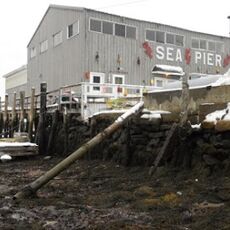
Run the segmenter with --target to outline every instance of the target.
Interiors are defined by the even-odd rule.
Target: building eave
[[[54,9],[67,10],[82,11],[86,8],[79,7],[75,7],[71,6],[60,5],[50,4],[48,8],[43,16],[36,29],[29,42],[27,46],[27,48],[28,48],[35,35],[40,27],[44,19],[48,13],[50,9]]]
[[[7,78],[11,77],[12,75],[17,74],[17,73],[22,71],[27,70],[27,65],[24,65],[20,67],[2,76],[2,77],[6,79]]]

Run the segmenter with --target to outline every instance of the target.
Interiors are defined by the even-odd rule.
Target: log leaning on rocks
[[[82,157],[85,154],[91,149],[115,132],[120,128],[121,128],[124,122],[129,118],[134,115],[135,115],[139,114],[142,110],[144,106],[144,102],[141,101],[118,118],[115,122],[93,138],[78,149],[66,158],[33,182],[26,186],[20,191],[14,195],[13,199],[17,199],[24,198],[31,196],[35,194],[37,190],[47,183],[56,176],[67,168],[72,164],[78,159]]]

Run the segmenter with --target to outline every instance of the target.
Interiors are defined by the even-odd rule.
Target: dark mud
[[[150,229],[201,230],[230,230],[230,177],[224,173],[215,173],[209,176],[206,168],[198,166],[192,170],[183,171],[170,168],[160,167],[152,177],[148,176],[149,167],[125,167],[112,162],[105,162],[97,160],[89,161],[82,160],[75,163],[67,170],[62,173],[38,191],[37,197],[13,201],[12,196],[24,186],[33,181],[61,160],[57,158],[46,160],[41,157],[26,159],[22,159],[0,164],[0,229],[109,229],[128,229],[132,230],[141,229]]]

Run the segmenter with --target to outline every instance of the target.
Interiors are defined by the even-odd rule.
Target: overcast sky
[[[5,1],[1,1],[0,10],[0,26],[1,30],[0,43],[0,76],[1,76],[27,63],[27,52],[26,48],[28,43],[39,23],[49,5],[50,4],[54,4],[74,6],[79,6],[98,10],[119,15],[175,26],[191,30],[223,36],[229,36],[230,24],[229,19],[226,17],[230,15],[230,0],[214,0],[210,1],[192,0],[35,0],[9,0]],[[0,95],[4,95],[4,82],[0,78]]]

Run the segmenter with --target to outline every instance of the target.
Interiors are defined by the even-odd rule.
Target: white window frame
[[[53,46],[55,47],[59,45],[63,42],[63,31],[62,30],[58,32],[53,35]],[[60,41],[59,39],[57,43],[55,43],[55,38],[60,35]]]
[[[122,80],[122,84],[117,84],[118,85],[124,85],[125,83],[125,75],[117,74],[112,74],[112,84],[116,84],[115,82],[116,77],[117,78],[121,78]]]
[[[67,39],[70,39],[76,36],[80,33],[79,22],[79,20],[76,20],[76,21],[72,23],[67,26]],[[69,26],[74,25],[76,22],[77,24],[77,30],[74,34],[74,32],[73,30],[73,35],[69,37]]]
[[[92,84],[96,83],[95,82],[93,81],[95,76],[98,77],[100,77],[100,83],[97,83],[98,84],[103,85],[105,82],[105,73],[99,72],[90,72],[90,77],[89,82]],[[91,85],[93,86],[90,86],[90,92],[99,92],[101,93],[102,88],[101,86],[97,86]]]
[[[156,30],[151,28],[146,28],[145,31],[145,41],[152,42],[156,42]],[[146,34],[146,32],[147,30],[152,31],[155,33],[155,40],[154,41],[152,40],[147,39]]]
[[[88,21],[89,25],[88,24],[89,28],[88,26],[90,32],[96,33],[100,33],[101,34],[102,32],[102,27],[103,25],[102,24],[103,20],[102,19],[90,17],[89,19],[89,23]],[[99,32],[100,31],[95,31],[90,29],[90,24],[91,20],[101,21],[101,31]],[[113,36],[114,34],[114,28],[113,30]]]
[[[113,21],[105,20],[93,17],[90,17],[88,23],[88,29],[90,32],[102,34],[115,36],[118,37],[130,39],[137,40],[138,30],[138,28],[134,25],[122,23]],[[105,22],[112,23],[113,25],[113,33],[111,34],[103,33],[103,22]],[[99,33],[99,31],[95,31],[90,29],[90,21],[93,20],[100,21],[101,23],[101,29]],[[125,26],[125,36],[120,36],[115,34],[115,24],[117,24]],[[127,37],[127,27],[130,27],[135,28],[136,32],[135,34],[135,38],[129,37]]]
[[[35,57],[36,57],[36,47],[34,46],[35,47],[31,47],[30,50],[30,57],[31,59]]]
[[[47,51],[48,49],[48,39],[44,40],[40,43],[40,53],[43,53]]]

